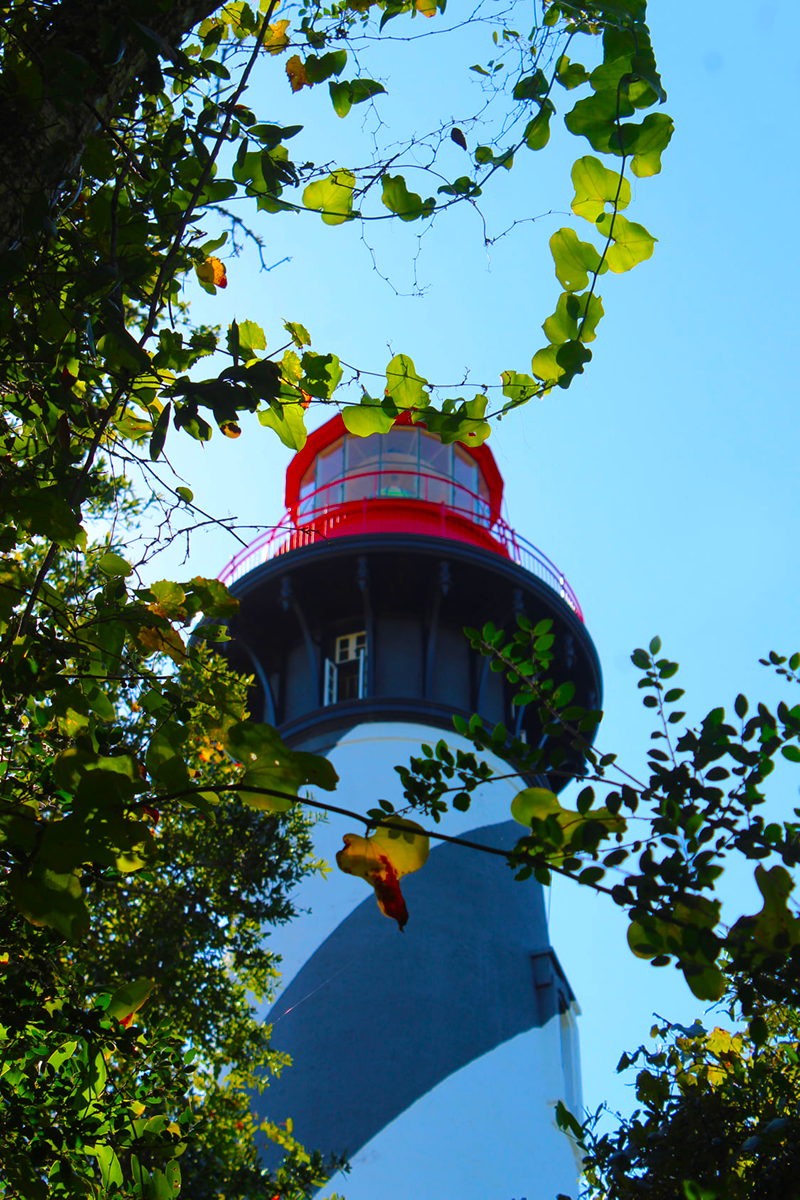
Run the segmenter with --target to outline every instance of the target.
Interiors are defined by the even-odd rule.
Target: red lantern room
[[[339,415],[311,435],[286,472],[286,507],[294,524],[322,537],[369,532],[410,532],[443,536],[506,553],[503,542],[491,534],[495,526],[500,533],[503,482],[491,452],[486,445],[468,448],[460,444],[448,445],[408,419],[399,421],[388,434],[361,438],[348,433]]]
[[[252,715],[276,725],[289,743],[323,750],[362,721],[420,720],[449,730],[453,714],[479,711],[489,722],[503,721],[511,733],[540,740],[536,716],[513,704],[512,690],[467,643],[462,628],[492,622],[512,627],[518,614],[553,621],[562,660],[556,672],[575,681],[588,708],[599,706],[600,668],[575,595],[555,565],[509,526],[502,516],[503,481],[488,445],[446,444],[404,414],[389,432],[362,438],[349,433],[339,415],[311,434],[286,471],[286,511],[281,521],[236,556],[220,575],[240,600],[240,614],[231,622],[228,655],[238,668],[255,676]]]
[[[361,438],[348,433],[339,414],[311,434],[286,470],[285,513],[281,522],[230,560],[219,578],[230,585],[261,563],[290,550],[335,537],[385,533],[421,534],[469,543],[505,556],[546,581],[583,620],[577,597],[558,568],[502,518],[503,480],[489,446],[446,445],[423,427],[411,424],[410,413],[404,414],[387,434]]]

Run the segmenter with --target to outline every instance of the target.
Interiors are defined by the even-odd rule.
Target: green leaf
[[[541,69],[536,69],[532,74],[524,77],[515,84],[512,94],[514,100],[521,101],[535,99],[544,94],[548,88],[548,82]]]
[[[602,298],[593,293],[575,297],[580,301],[581,313],[579,324],[580,341],[590,342],[595,340],[597,326],[604,313]]]
[[[299,384],[303,391],[322,399],[328,399],[332,396],[342,377],[342,371],[338,357],[334,354],[321,355],[308,351],[303,355],[302,364],[304,375]]]
[[[105,332],[97,341],[97,350],[108,363],[139,373],[151,371],[151,358],[120,321],[106,312],[103,317]]]
[[[341,118],[346,117],[349,112],[352,105],[351,90],[349,83],[332,81],[329,85],[329,90],[333,107],[337,115]]]
[[[501,376],[503,395],[516,403],[524,403],[539,392],[540,386],[531,376],[513,371],[504,371]]]
[[[384,205],[404,221],[410,221],[429,216],[435,207],[435,200],[430,198],[423,202],[420,195],[408,191],[404,177],[400,175],[394,176],[385,174],[382,181],[383,188],[382,199]]]
[[[254,351],[259,350],[265,350],[267,344],[264,331],[258,324],[247,319],[238,325],[238,334],[239,352],[246,362],[255,356]]]
[[[227,348],[234,360],[234,365],[237,366],[239,361],[240,353],[239,326],[235,319],[234,319],[229,326],[227,338]]]
[[[289,334],[293,342],[297,349],[301,349],[305,345],[311,345],[311,339],[307,330],[302,324],[295,322],[284,322],[284,327]]]
[[[474,156],[476,164],[480,166],[490,164],[503,166],[505,169],[509,170],[513,167],[514,157],[510,148],[495,155],[490,146],[477,146]]]
[[[107,1015],[125,1023],[144,1005],[155,987],[155,980],[142,977],[126,984],[117,989],[112,995],[106,1010]]]
[[[680,963],[687,983],[693,994],[700,1000],[708,1002],[715,1002],[721,1000],[726,988],[726,980],[721,970],[715,965],[698,965]]]
[[[47,1058],[46,1062],[58,1071],[62,1065],[72,1057],[78,1045],[78,1041],[68,1041],[64,1043]]]
[[[145,757],[145,766],[153,781],[170,791],[179,790],[190,785],[191,781],[187,765],[184,758],[183,745],[186,739],[186,730],[175,721],[166,721],[156,729],[149,742]]]
[[[25,876],[16,867],[8,874],[7,881],[11,898],[27,921],[36,926],[47,925],[57,930],[70,942],[77,942],[85,935],[89,925],[89,913],[83,898],[79,871],[61,873],[45,868],[33,868]]]
[[[684,1180],[683,1185],[684,1195],[687,1200],[720,1200],[718,1192],[714,1190],[707,1189],[690,1180]]]
[[[595,150],[602,153],[621,154],[617,124],[617,110],[618,102],[616,90],[604,90],[577,102],[572,111],[565,116],[565,123],[570,132],[578,136],[585,136]],[[634,107],[623,93],[619,95],[619,116],[624,117],[633,115]]]
[[[285,746],[276,730],[270,725],[242,722],[230,727],[225,739],[227,751],[241,762],[245,769],[240,783],[245,787],[269,788],[295,796],[302,785],[311,784],[329,791],[334,790],[339,779],[331,764],[326,758],[306,752],[292,750]],[[265,811],[276,812],[288,811],[294,801],[286,798],[266,796],[244,790],[241,798],[251,806]]]
[[[567,55],[563,53],[558,61],[556,68],[556,79],[566,90],[571,90],[589,81],[589,73],[580,63],[571,63]]]
[[[303,203],[306,208],[321,211],[323,222],[332,225],[340,224],[348,219],[352,209],[352,200],[355,178],[353,173],[345,169],[337,169],[324,179],[308,185],[303,192]]]
[[[661,171],[661,155],[668,145],[674,131],[674,123],[667,114],[654,113],[648,115],[639,126],[628,124],[623,125],[623,143],[626,153],[633,153],[631,168],[634,174],[639,178],[649,177]]]
[[[299,401],[294,403],[288,402],[282,402],[258,411],[258,420],[263,426],[273,429],[278,435],[283,444],[295,451],[301,450],[307,441],[307,432],[304,422],[304,411],[302,405]]]
[[[584,366],[592,357],[592,353],[580,340],[571,340],[556,348],[556,362],[563,371],[563,375],[558,378],[559,387],[567,388],[575,375],[583,373]]]
[[[310,85],[323,82],[331,76],[340,74],[347,62],[347,52],[343,50],[337,50],[325,54],[320,57],[311,54],[304,62],[305,74],[307,81]]]
[[[155,461],[159,458],[163,448],[168,430],[171,411],[171,402],[168,402],[162,410],[157,419],[150,441],[149,450],[149,454],[151,461]]]
[[[550,119],[555,111],[554,104],[547,98],[542,104],[539,112],[533,120],[527,125],[524,135],[525,144],[530,150],[537,151],[543,148],[548,143],[550,135]]]
[[[107,1191],[113,1185],[123,1185],[123,1179],[122,1170],[113,1146],[98,1143],[90,1150],[96,1157],[100,1166],[103,1189]]]
[[[111,577],[128,577],[132,572],[132,567],[121,556],[114,552],[106,552],[98,561],[99,568],[107,575]]]
[[[576,336],[578,327],[579,305],[576,295],[570,292],[563,292],[559,298],[556,312],[546,319],[543,325],[543,330],[552,344],[560,344]]]
[[[605,263],[616,274],[632,269],[637,264],[650,258],[653,252],[656,239],[641,225],[630,221],[619,215],[606,213],[600,216],[596,223],[599,232],[605,237],[612,237],[613,243],[606,252]]]
[[[413,360],[404,354],[396,354],[388,365],[386,372],[387,383],[386,388],[386,397],[399,409],[423,409],[429,405],[429,396],[425,389],[429,382],[417,374]]]
[[[630,183],[621,173],[609,170],[595,156],[585,156],[576,161],[572,169],[572,181],[576,193],[571,205],[574,213],[583,217],[594,224],[604,211],[606,203],[615,204],[618,211],[626,208],[630,201],[631,195]]]
[[[532,374],[550,386],[558,382],[565,373],[564,368],[557,362],[557,354],[560,347],[556,344],[551,344],[537,352],[533,357],[531,366]]]
[[[303,374],[302,365],[299,356],[293,351],[288,349],[284,351],[280,364],[282,373],[285,380],[294,385],[299,382]]]
[[[352,81],[330,82],[329,87],[332,103],[335,111],[339,117],[344,118],[349,113],[351,106],[365,101],[378,94],[386,92],[385,86],[375,81],[367,79],[358,79]]]
[[[366,437],[376,434],[387,433],[395,423],[396,414],[385,411],[380,401],[365,395],[360,404],[345,406],[342,410],[342,416],[345,426],[349,433],[359,437]]]
[[[601,261],[601,257],[594,245],[579,240],[574,230],[570,228],[563,228],[555,233],[550,240],[550,247],[555,262],[556,274],[563,287],[571,292],[580,291],[587,287],[590,273],[604,273],[607,268],[607,263]]]
[[[782,747],[781,750],[782,755],[788,760],[795,763],[800,763],[800,750],[796,745],[790,744]]]

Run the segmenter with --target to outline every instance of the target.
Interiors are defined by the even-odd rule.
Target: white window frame
[[[337,702],[338,675],[338,668],[329,658],[325,658],[324,667],[323,706],[328,706]]]
[[[357,699],[365,699],[367,692],[367,656],[366,631],[361,630],[337,638],[334,645],[334,659],[324,658],[323,705],[327,707],[338,702],[338,680],[339,666],[357,661]],[[360,638],[365,639],[361,645],[357,647],[356,642]],[[342,650],[346,650],[346,657],[342,657]]]

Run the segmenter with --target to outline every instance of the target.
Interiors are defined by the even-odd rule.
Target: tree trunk
[[[12,248],[43,229],[57,211],[60,198],[77,183],[80,160],[87,138],[99,127],[97,113],[110,122],[122,97],[133,89],[139,90],[149,65],[145,27],[174,48],[179,45],[189,30],[219,6],[219,0],[176,0],[160,4],[151,0],[123,4],[85,0],[65,0],[43,8],[21,3],[7,22],[0,87],[0,251]]]

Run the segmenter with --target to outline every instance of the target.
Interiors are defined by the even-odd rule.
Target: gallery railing
[[[286,512],[278,525],[267,530],[230,560],[218,578],[228,586],[255,568],[286,552],[337,537],[379,532],[407,532],[439,536],[475,544],[499,553],[539,578],[565,600],[582,621],[584,617],[576,596],[560,570],[539,550],[509,526],[499,514],[493,514],[485,497],[446,477],[401,468],[348,474],[328,483],[303,497],[297,507]]]

